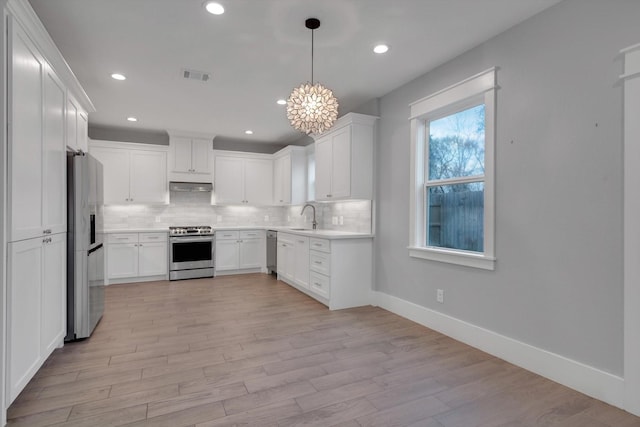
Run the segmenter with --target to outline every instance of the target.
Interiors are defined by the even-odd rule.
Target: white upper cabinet
[[[66,231],[66,160],[64,135],[65,117],[65,87],[20,25],[12,21],[11,41],[9,45],[11,78],[9,82],[9,160],[8,164],[9,184],[9,241],[16,241]]]
[[[124,143],[105,141],[91,141],[90,153],[103,164],[104,198],[104,204],[168,204],[167,155],[166,147],[146,144]]]
[[[306,149],[303,147],[289,146],[274,154],[273,169],[273,200],[275,205],[294,205],[304,203],[306,199]]]
[[[242,158],[217,155],[215,159],[214,173],[215,195],[216,204],[233,203],[243,203],[244,199],[244,161]]]
[[[353,113],[349,113],[339,119],[331,130],[315,137],[315,200],[363,199],[373,199],[373,154],[375,139],[375,134],[374,130],[377,117]]]
[[[87,114],[73,96],[69,93],[67,93],[66,106],[66,131],[67,129],[66,146],[73,151],[77,151],[88,152],[88,125]]]
[[[273,205],[273,162],[271,156],[267,155],[231,152],[214,151],[214,182],[215,204],[268,205]]]
[[[67,226],[66,209],[66,158],[64,126],[65,88],[51,68],[47,65],[44,78],[44,123],[42,161],[43,185],[43,232],[54,234],[66,231]]]
[[[169,167],[169,177],[170,181],[185,182],[212,182],[211,160],[213,143],[212,145],[213,136],[205,138],[199,137],[181,136],[170,132]]]
[[[129,202],[130,162],[130,155],[127,150],[110,147],[96,146],[91,145],[91,153],[103,166],[103,181],[104,185],[103,192],[104,200],[105,204],[121,204]]]
[[[130,157],[130,202],[139,203],[158,203],[162,204],[167,203],[167,178],[166,174],[167,154],[165,151],[146,150],[131,150]]]
[[[244,161],[244,199],[246,204],[261,205],[271,205],[273,201],[272,193],[273,163],[271,159],[257,159],[249,158]]]

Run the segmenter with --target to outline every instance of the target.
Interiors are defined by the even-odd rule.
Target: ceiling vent
[[[182,77],[185,79],[198,81],[203,82],[208,82],[211,74],[206,72],[191,69],[187,69],[185,68],[183,69],[182,70]]]

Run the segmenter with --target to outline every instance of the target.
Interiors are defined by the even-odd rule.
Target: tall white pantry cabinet
[[[2,283],[6,290],[0,322],[6,322],[2,339],[4,372],[0,391],[3,405],[0,421],[3,425],[6,420],[6,410],[54,350],[62,345],[66,330],[66,244],[67,240],[66,183],[66,150],[87,149],[87,111],[94,111],[93,106],[46,31],[26,0],[8,0],[5,4],[2,32],[6,65],[4,100],[6,107],[3,117],[7,138],[2,140],[5,156],[1,157],[7,172],[2,188],[6,193],[6,203],[2,208],[3,229],[1,245],[6,268],[2,273]]]

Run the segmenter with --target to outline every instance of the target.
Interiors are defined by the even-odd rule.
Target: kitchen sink
[[[305,228],[291,228],[288,230],[295,231],[312,231],[311,229]]]

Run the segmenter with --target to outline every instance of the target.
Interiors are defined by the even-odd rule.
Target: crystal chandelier
[[[287,101],[287,117],[294,128],[299,130],[308,134],[312,133],[319,134],[331,128],[337,118],[338,110],[338,101],[333,95],[332,91],[319,83],[313,84],[313,53],[314,43],[313,30],[320,28],[320,21],[315,18],[310,18],[305,21],[305,27],[312,30],[311,57],[311,83],[306,82],[293,90]]]

